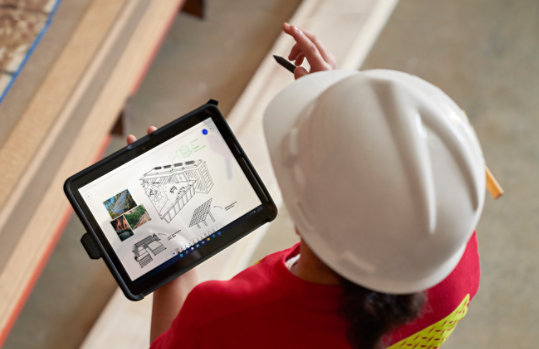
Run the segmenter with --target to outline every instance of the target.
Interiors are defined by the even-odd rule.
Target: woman
[[[209,281],[192,288],[197,278],[191,271],[155,292],[151,334],[152,348],[223,348],[328,347],[332,348],[427,347],[440,347],[466,312],[470,300],[478,290],[479,267],[474,229],[482,209],[484,194],[484,162],[477,138],[461,110],[440,90],[419,78],[398,72],[383,70],[360,72],[336,71],[333,57],[315,37],[285,23],[282,29],[296,40],[288,58],[299,66],[305,58],[311,68],[296,67],[296,81],[275,97],[266,110],[264,128],[269,153],[284,201],[302,241],[298,245],[271,255],[227,281]]]

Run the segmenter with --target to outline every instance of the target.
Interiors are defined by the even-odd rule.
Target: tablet
[[[139,299],[205,260],[275,217],[277,210],[270,196],[217,107],[213,100],[172,122],[67,179],[64,186],[64,191],[86,230],[82,242],[92,258],[103,258],[125,295],[132,300]]]

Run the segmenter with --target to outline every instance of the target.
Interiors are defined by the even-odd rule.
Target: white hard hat
[[[422,79],[405,73],[387,70],[351,71],[334,70],[310,74],[297,80],[278,94],[269,104],[264,117],[264,129],[271,160],[287,208],[302,237],[319,258],[337,273],[355,283],[380,292],[397,294],[417,292],[428,288],[443,280],[456,266],[477,223],[483,206],[485,189],[485,165],[479,142],[463,111],[442,91]]]

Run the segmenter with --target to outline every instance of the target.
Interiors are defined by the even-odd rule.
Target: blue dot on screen
[[[207,129],[203,129],[202,132],[203,135],[207,135],[208,134],[208,130]]]

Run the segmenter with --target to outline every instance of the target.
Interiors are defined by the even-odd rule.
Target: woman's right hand
[[[289,60],[293,61],[297,67],[294,72],[295,80],[310,73],[327,70],[332,70],[336,68],[335,58],[323,45],[315,36],[287,23],[283,23],[283,31],[287,34],[293,37],[296,42],[292,48],[288,57]],[[305,58],[307,60],[310,66],[310,71],[300,66]]]

